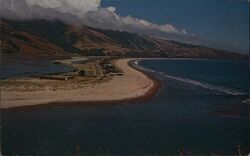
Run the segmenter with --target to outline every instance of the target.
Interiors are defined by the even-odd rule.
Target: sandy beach
[[[27,107],[51,105],[62,104],[80,104],[101,103],[105,103],[125,101],[135,100],[148,98],[153,96],[158,90],[160,85],[158,81],[153,79],[151,76],[146,74],[139,70],[134,68],[128,64],[138,59],[120,59],[114,63],[124,72],[124,76],[115,76],[110,80],[106,82],[96,84],[92,84],[79,88],[75,87],[75,88],[51,90],[50,88],[44,90],[28,91],[22,91],[8,90],[2,86],[1,99],[1,108],[3,109],[10,108]],[[43,80],[35,80],[38,81],[45,81]]]

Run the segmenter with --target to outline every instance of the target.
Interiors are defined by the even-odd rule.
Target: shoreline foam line
[[[197,86],[210,90],[231,95],[238,96],[248,95],[248,93],[242,92],[235,89],[222,86],[218,85],[214,85],[203,82],[198,81],[196,80],[180,77],[175,76],[166,74],[167,73],[160,72],[146,68],[145,68],[138,64],[138,63],[143,60],[136,60],[138,61],[135,61],[136,66],[142,70],[145,70],[150,72],[157,73],[164,77],[176,80],[182,82]]]

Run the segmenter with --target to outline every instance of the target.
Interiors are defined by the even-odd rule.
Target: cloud
[[[107,10],[109,10],[109,11],[114,13],[116,10],[116,8],[111,6],[112,7],[108,7]]]
[[[84,24],[89,26],[92,27],[104,29],[110,29],[122,31],[127,31],[137,33],[143,35],[147,35],[151,36],[164,38],[166,39],[189,43],[198,44],[200,40],[193,34],[189,33],[184,29],[179,29],[177,28],[173,25],[168,23],[163,25],[156,24],[146,20],[133,17],[129,15],[127,16],[121,16],[116,13],[116,8],[114,7],[109,7],[107,8],[99,8],[98,10],[86,12],[84,15],[83,22]]]
[[[32,7],[34,6],[38,6],[47,9],[47,8],[56,10],[63,13],[70,13],[79,17],[82,17],[86,12],[96,10],[100,7],[101,0],[25,0],[28,6]]]
[[[179,30],[172,25],[171,24],[159,25],[148,21],[143,19],[135,18],[131,16],[121,16],[115,13],[116,8],[112,7],[107,7],[109,8],[101,8],[95,11],[90,11],[85,13],[83,20],[84,23],[90,26],[95,27],[106,29],[117,29],[115,30],[138,32],[146,30],[153,31],[157,31],[161,32],[174,34],[184,36],[188,35],[188,33],[184,30]]]
[[[121,16],[116,13],[116,8],[111,6],[106,8],[101,7],[101,0],[0,0],[1,6],[1,16],[10,18],[29,19],[35,18],[56,19],[60,19],[68,22],[82,24],[93,27],[97,28],[106,29],[111,29],[123,31],[127,31],[136,33],[144,35],[148,35],[186,42],[192,42],[194,37],[188,33],[185,29],[178,29],[173,25],[169,23],[162,25],[157,24],[146,20],[133,17],[129,15],[127,16]]]

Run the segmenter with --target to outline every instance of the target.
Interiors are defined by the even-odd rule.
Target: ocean
[[[248,93],[248,63],[240,61],[189,59],[166,59],[164,60],[147,60],[136,62],[137,66],[145,70],[151,74],[157,79],[162,80],[162,87],[155,97],[150,100],[141,102],[121,103],[107,105],[58,106],[54,107],[24,110],[11,110],[2,112],[2,146],[3,154],[8,155],[16,154],[21,155],[58,155],[62,156],[71,155],[153,155],[180,155],[180,153],[192,155],[210,155],[214,153],[225,155],[236,155],[239,149],[244,153],[249,153],[249,106],[241,101],[246,100]]]

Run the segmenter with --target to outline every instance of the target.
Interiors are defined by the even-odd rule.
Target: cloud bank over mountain
[[[127,31],[137,33],[143,35],[147,35],[185,42],[196,44],[199,44],[199,39],[190,34],[184,29],[179,29],[169,23],[161,25],[147,21],[147,20],[135,18],[131,16],[121,16],[116,13],[116,8],[111,6],[106,8],[101,7],[101,0],[0,0],[1,6],[1,16],[6,18],[17,19],[31,19],[35,18],[52,20],[53,19],[59,19],[69,23],[82,24],[93,27],[105,29],[110,29],[123,31]]]

